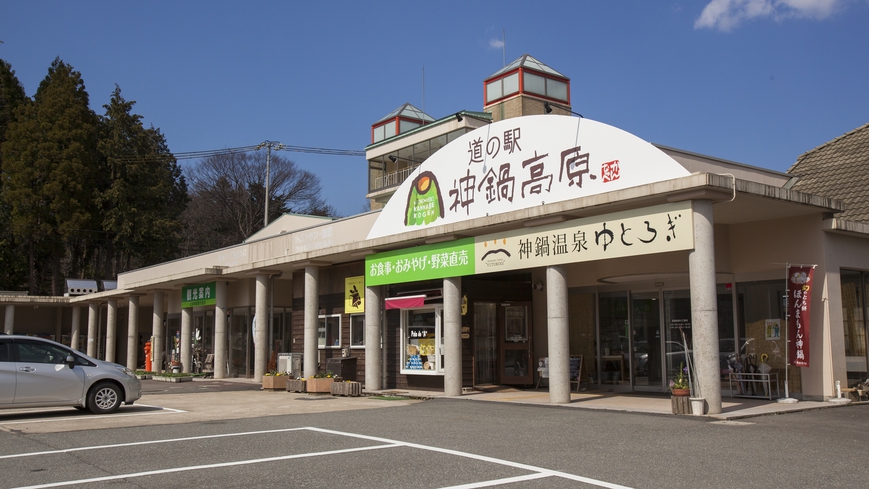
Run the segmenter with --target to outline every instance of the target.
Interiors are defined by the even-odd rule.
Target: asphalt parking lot
[[[392,486],[565,488],[570,487],[723,487],[760,487],[768,485],[811,487],[863,487],[858,468],[865,462],[864,434],[869,427],[865,405],[755,417],[745,421],[507,402],[475,402],[470,399],[388,400],[371,397],[352,398],[264,391],[253,385],[220,390],[202,385],[162,386],[149,384],[141,402],[110,415],[82,414],[72,409],[0,411],[0,487],[182,487],[186,486],[325,487],[383,488]]]

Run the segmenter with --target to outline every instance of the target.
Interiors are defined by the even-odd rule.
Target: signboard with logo
[[[187,308],[199,306],[216,305],[216,282],[210,282],[210,283],[187,286],[182,287],[182,299],[181,308]]]
[[[398,234],[411,230],[450,223],[599,194],[689,175],[688,170],[651,144],[617,128],[593,120],[549,114],[507,119],[481,127],[458,138],[427,159],[399,188],[384,208],[368,235],[368,239]]]
[[[466,238],[460,240],[380,253],[366,257],[366,268],[365,285],[372,286],[411,282],[459,276],[470,275],[474,273],[474,238]]]
[[[533,233],[525,228],[498,234],[478,237],[476,244],[476,273],[490,273],[499,271],[524,269],[554,265],[692,249],[693,245],[693,222],[690,202],[681,202],[581,219],[534,228]]]
[[[574,220],[528,229],[520,229],[450,242],[370,255],[366,260],[365,284],[382,285],[540,267],[563,264],[693,249],[693,217],[691,203],[686,201]]]

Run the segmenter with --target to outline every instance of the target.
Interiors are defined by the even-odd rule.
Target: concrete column
[[[13,304],[9,304],[5,306],[5,315],[4,332],[7,334],[14,334],[14,327],[15,305]]]
[[[695,396],[705,398],[708,409],[707,414],[721,414],[721,398],[717,312],[716,277],[713,218],[713,203],[709,200],[693,200],[694,237],[694,250],[689,253],[689,270],[692,323],[693,357],[695,372]]]
[[[55,308],[55,342],[62,343],[63,308]]]
[[[71,342],[70,347],[74,350],[80,351],[79,339],[81,326],[80,315],[81,307],[78,305],[73,305],[71,312]]]
[[[182,373],[192,373],[192,308],[182,308],[181,315],[180,353],[180,361],[182,365]]]
[[[268,357],[268,315],[268,288],[269,276],[266,274],[258,274],[256,278],[255,301],[255,326],[254,351],[255,355],[254,360],[254,382],[262,382],[262,378],[266,372]]]
[[[318,336],[317,331],[319,320],[318,290],[319,268],[316,266],[305,266],[304,298],[304,376],[308,377],[317,373],[318,369]]]
[[[151,368],[154,373],[162,373],[163,357],[165,350],[165,330],[163,324],[164,292],[158,291],[154,293],[152,316],[152,364]]]
[[[214,379],[220,379],[225,378],[227,373],[227,350],[228,346],[227,331],[227,316],[228,312],[227,303],[227,283],[224,281],[217,281],[215,289],[216,298],[215,317],[215,337],[214,360]]]
[[[444,338],[444,393],[448,396],[460,396],[462,392],[462,362],[461,339],[461,277],[444,278],[443,287],[443,294],[444,306],[443,310],[444,320],[443,328]]]
[[[87,339],[86,354],[94,359],[97,351],[97,340],[96,342],[98,324],[99,304],[92,302],[88,304],[88,322]]]
[[[570,401],[568,304],[567,275],[565,266],[549,266],[546,271],[547,321],[548,342],[550,403],[555,404],[566,403]]]
[[[128,316],[126,364],[127,368],[134,371],[137,369],[138,349],[138,319],[139,297],[135,295],[131,295],[128,299]]]
[[[374,391],[382,389],[381,383],[382,371],[382,355],[381,336],[382,326],[381,309],[382,305],[381,286],[366,287],[365,296],[365,390]]]
[[[109,362],[115,362],[116,353],[117,319],[117,300],[112,298],[108,300],[107,311],[107,326],[106,337],[105,360]]]

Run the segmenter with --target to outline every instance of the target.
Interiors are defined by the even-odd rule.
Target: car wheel
[[[121,406],[121,391],[117,386],[111,383],[104,382],[94,386],[89,393],[87,405],[90,410],[96,414],[107,414],[115,411]]]

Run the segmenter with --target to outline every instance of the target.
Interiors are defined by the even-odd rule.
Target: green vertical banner
[[[474,238],[466,238],[460,240],[374,254],[366,257],[365,282],[367,286],[385,285],[461,276],[471,275],[475,274],[474,257],[475,253]]]
[[[181,308],[187,308],[199,306],[216,305],[216,281],[211,283],[201,284],[182,287],[182,293]]]

